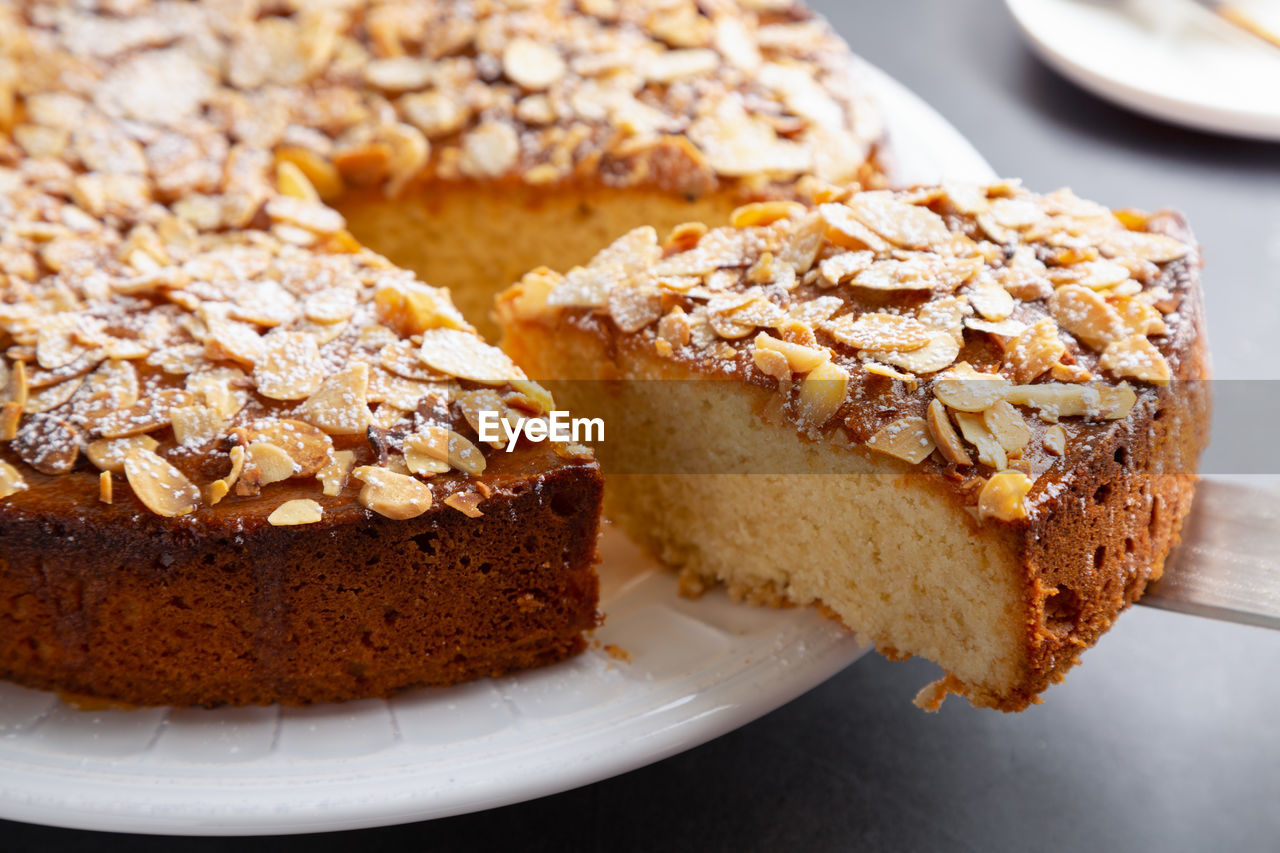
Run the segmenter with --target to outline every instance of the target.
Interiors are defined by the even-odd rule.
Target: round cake
[[[535,265],[573,266],[633,226],[725,221],[739,203],[804,196],[811,182],[881,184],[880,125],[845,45],[798,3],[546,2],[155,3],[108,0],[85,4],[20,2],[0,8],[0,343],[4,346],[0,430],[0,676],[32,686],[139,704],[314,702],[381,696],[414,684],[441,684],[555,661],[584,647],[583,633],[597,623],[594,563],[602,477],[589,449],[568,443],[480,441],[482,412],[510,420],[544,418],[555,406],[549,394],[483,338],[493,295]]]

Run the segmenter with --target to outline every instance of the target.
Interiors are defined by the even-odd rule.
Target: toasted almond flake
[[[887,252],[892,245],[861,222],[847,205],[835,203],[827,203],[819,206],[818,211],[828,229],[826,237],[844,248],[858,250],[868,250],[874,253]]]
[[[291,195],[312,200],[337,198],[344,190],[341,174],[333,164],[313,151],[295,146],[282,146],[274,151],[277,162],[277,184],[281,191]],[[293,167],[286,172],[286,167]]]
[[[450,432],[446,427],[428,426],[406,438],[403,445],[405,464],[411,472],[423,476],[430,476],[447,472],[450,468],[449,458]]]
[[[191,513],[201,501],[200,490],[178,470],[154,452],[143,447],[134,447],[126,456],[123,465],[126,480],[139,500],[152,512],[163,517],[176,517]]]
[[[1117,286],[1129,279],[1129,270],[1123,265],[1111,261],[1100,260],[1084,262],[1062,267],[1050,268],[1046,274],[1050,281],[1058,285],[1073,284],[1092,289],[1103,290]]]
[[[459,167],[464,174],[473,178],[498,178],[510,171],[516,165],[519,155],[519,139],[512,125],[499,121],[490,121],[478,126],[465,135]]]
[[[991,321],[999,321],[1008,318],[1015,308],[1014,299],[1005,289],[988,277],[979,277],[967,286],[965,295],[972,306],[982,318]]]
[[[195,402],[194,396],[185,390],[165,389],[152,393],[129,407],[113,411],[93,422],[90,431],[96,438],[115,438],[151,432],[170,425],[172,408],[191,405]]]
[[[935,399],[930,402],[927,411],[927,422],[931,436],[945,459],[953,464],[969,466],[973,464],[968,453],[951,423],[945,406],[939,400]]]
[[[205,321],[208,332],[205,342],[205,355],[214,361],[231,360],[249,366],[256,364],[264,355],[264,341],[255,328],[249,324],[225,318],[206,316]]]
[[[1043,420],[1053,423],[1063,417],[1087,415],[1098,410],[1099,399],[1097,390],[1088,386],[1060,383],[1046,383],[1033,385],[1014,385],[1005,394],[1005,399],[1012,404],[1034,408]]]
[[[281,159],[277,154],[277,186],[284,195],[310,202],[317,203],[321,201],[321,196],[312,182],[300,167],[295,160]]]
[[[895,368],[876,361],[868,357],[863,357],[861,362],[863,367],[868,373],[904,382],[908,385],[909,389],[913,390],[917,387],[919,380],[914,375],[902,372]]]
[[[837,413],[844,401],[850,376],[845,369],[828,360],[812,369],[801,383],[798,402],[798,413],[802,422],[813,428],[821,428]]]
[[[314,425],[294,419],[263,418],[246,425],[233,428],[229,434],[238,444],[247,445],[257,442],[267,443],[283,449],[298,467],[297,476],[310,477],[329,463],[334,444],[327,434]]]
[[[985,424],[983,415],[965,412],[955,412],[953,416],[956,423],[965,439],[976,448],[979,462],[998,470],[1008,467],[1007,455],[1004,448]]]
[[[331,461],[317,472],[315,476],[322,486],[322,493],[327,496],[338,496],[346,484],[356,458],[355,453],[349,450],[338,450],[333,452]]]
[[[157,440],[147,434],[120,438],[99,440],[88,444],[85,449],[85,455],[94,466],[104,472],[123,473],[124,460],[133,449],[138,448],[154,451],[158,446]]]
[[[555,408],[555,402],[551,392],[536,382],[526,379],[517,379],[510,383],[516,393],[507,395],[505,399],[508,404],[512,406],[534,414],[547,414]]]
[[[1061,425],[1055,424],[1049,427],[1044,434],[1043,443],[1045,450],[1050,454],[1056,456],[1062,456],[1065,454],[1067,439],[1066,433],[1064,429]]]
[[[229,452],[229,459],[231,463],[231,469],[226,476],[209,484],[204,491],[205,502],[211,506],[221,501],[238,482],[244,471],[246,462],[246,454],[243,446],[238,445],[232,447]]]
[[[831,359],[831,352],[825,348],[803,345],[779,339],[761,331],[754,340],[755,351],[775,351],[785,358],[790,370],[799,373],[806,373]]]
[[[873,290],[953,290],[969,280],[982,266],[982,259],[951,259],[933,255],[914,255],[905,260],[890,259],[877,261],[855,275],[852,280],[853,285]]]
[[[330,435],[343,435],[362,434],[370,424],[371,416],[368,406],[368,392],[370,372],[369,365],[364,362],[356,362],[339,372],[325,379],[318,389],[305,400],[296,410],[297,418],[318,427]]]
[[[101,471],[99,477],[99,501],[108,504],[113,504],[113,480],[111,471]]]
[[[0,441],[11,441],[17,434],[24,408],[21,404],[11,401],[0,404]]]
[[[1050,298],[1049,305],[1051,312],[1061,327],[1095,350],[1105,349],[1110,343],[1124,339],[1129,331],[1119,312],[1094,290],[1078,285],[1066,285],[1058,288]]]
[[[1099,238],[1098,244],[1103,254],[1113,258],[1135,258],[1160,264],[1177,260],[1189,253],[1190,247],[1178,240],[1167,235],[1132,231],[1111,231]]]
[[[423,331],[419,357],[428,367],[456,377],[486,384],[502,384],[514,379],[525,379],[525,375],[502,351],[485,343],[473,334],[451,329],[438,328]]]
[[[934,333],[925,325],[913,318],[900,315],[877,312],[869,312],[856,317],[848,315],[824,324],[823,329],[844,345],[877,353],[890,352],[908,352],[919,349],[929,344]]]
[[[407,379],[379,368],[372,368],[369,373],[366,399],[370,403],[384,403],[399,409],[410,411],[417,408],[419,401],[428,394],[447,395],[447,386],[413,379]]]
[[[351,471],[351,476],[364,483],[358,498],[363,506],[381,515],[396,520],[404,520],[416,517],[430,509],[433,497],[429,486],[412,476],[373,466],[360,466]]]
[[[435,66],[428,60],[407,56],[397,56],[371,60],[364,67],[364,80],[373,86],[391,92],[411,91],[426,88],[431,82]]]
[[[881,428],[867,442],[867,448],[902,459],[912,464],[919,464],[932,453],[935,447],[925,420],[919,417],[907,416]]]
[[[313,499],[293,499],[284,502],[268,515],[268,523],[274,526],[291,526],[311,524],[319,522],[323,516],[323,507]]]
[[[752,203],[738,207],[730,214],[730,226],[737,228],[760,227],[769,225],[780,220],[797,217],[807,211],[803,205],[792,201],[768,201]]]
[[[1136,393],[1126,382],[1116,387],[1098,386],[1097,390],[1099,396],[1096,413],[1090,412],[1092,416],[1107,420],[1126,418],[1136,403]]]
[[[920,250],[944,246],[952,240],[952,235],[942,218],[929,209],[897,200],[890,191],[861,192],[851,198],[847,204],[850,213],[859,221],[882,237],[899,247]]]
[[[1160,385],[1168,384],[1172,376],[1172,370],[1162,353],[1144,335],[1132,335],[1121,340],[1114,341],[1108,345],[1099,359],[1099,366],[1116,376],[1132,378],[1144,382]]]
[[[0,500],[27,489],[28,485],[16,467],[0,459]]]
[[[1027,327],[1025,323],[1012,319],[1007,319],[999,321],[988,321],[975,318],[964,318],[963,327],[1005,338],[1014,338],[1021,334]]]
[[[12,402],[25,407],[29,394],[26,364],[22,361],[16,361],[10,369],[7,382],[4,389],[3,398],[6,402]]]
[[[1033,481],[1023,472],[1016,470],[1004,470],[995,474],[983,485],[978,498],[978,512],[980,520],[992,518],[1007,522],[1013,522],[1026,518],[1028,514],[1025,499],[1033,485]]]
[[[315,323],[328,324],[336,324],[350,319],[355,310],[357,302],[356,294],[350,289],[343,287],[335,287],[309,294],[303,301],[302,309],[305,317]]]
[[[765,349],[755,347],[752,352],[753,364],[764,374],[780,381],[789,381],[792,375],[792,371],[787,359],[783,354],[775,350]]]
[[[656,288],[629,287],[612,289],[609,293],[607,303],[609,314],[620,331],[629,334],[637,332],[660,319],[662,315],[661,295]]]
[[[212,441],[221,435],[227,424],[226,419],[214,408],[202,405],[176,407],[170,410],[170,415],[175,441],[180,445],[198,446]]]
[[[30,395],[24,408],[25,413],[36,413],[49,411],[63,405],[78,391],[83,382],[83,377],[76,377],[42,389],[34,394]]]
[[[934,396],[952,409],[968,412],[981,412],[1000,401],[1011,382],[998,374],[979,372],[966,362],[961,362],[936,377],[933,387]]]
[[[508,44],[502,55],[503,70],[506,77],[528,91],[541,91],[549,88],[563,78],[567,70],[566,62],[557,51],[532,39],[522,36],[514,39]]]
[[[252,377],[259,393],[268,398],[279,400],[302,400],[316,392],[324,381],[324,367],[315,339],[305,334],[290,332],[277,332],[263,337],[261,354],[254,367]]]
[[[1047,317],[1031,325],[1010,342],[1005,353],[1005,364],[1011,368],[1014,374],[1013,379],[1018,382],[1029,382],[1042,374],[1060,361],[1067,349],[1058,336],[1056,324]]]
[[[917,374],[933,373],[951,365],[959,353],[960,345],[952,334],[942,331],[935,331],[930,334],[929,339],[925,346],[910,351],[882,351],[875,354],[878,359]]]
[[[301,468],[283,448],[266,442],[259,441],[248,444],[245,449],[246,457],[246,466],[241,478],[241,485],[252,475],[255,485],[261,487],[302,475]]]
[[[479,504],[483,501],[483,497],[475,492],[458,492],[446,497],[443,503],[471,518],[481,517],[483,513],[478,509]]]
[[[1011,458],[1020,456],[1033,435],[1020,414],[1008,401],[1000,400],[982,412],[983,423]]]

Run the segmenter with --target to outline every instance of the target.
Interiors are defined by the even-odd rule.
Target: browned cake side
[[[597,581],[594,565],[601,481],[594,463],[567,463],[548,448],[534,448],[495,458],[496,467],[479,480],[491,492],[481,517],[471,519],[442,503],[413,520],[392,520],[367,511],[348,493],[330,498],[298,485],[271,492],[271,499],[230,500],[175,521],[149,513],[125,488],[112,505],[98,503],[98,476],[30,477],[31,489],[0,505],[0,603],[0,676],[32,687],[84,694],[144,705],[304,703],[384,696],[413,685],[442,685],[553,662],[584,648],[583,632],[596,626]],[[325,508],[325,519],[313,525],[276,527],[265,520],[279,499],[316,498]],[[443,492],[465,485],[437,483]]]
[[[1064,673],[1160,571],[1190,504],[1198,456],[1208,437],[1208,367],[1195,243],[1180,217],[1108,211],[1063,192],[1039,197],[1006,182],[985,188],[958,186],[849,196],[833,189],[818,206],[754,205],[735,212],[733,229],[682,228],[661,244],[652,232],[636,231],[568,275],[536,270],[499,300],[505,349],[531,374],[551,383],[560,401],[609,425],[599,456],[609,481],[605,511],[681,572],[690,592],[723,581],[735,595],[761,602],[820,602],[887,653],[928,656],[949,674],[919,698],[929,708],[953,691],[982,706],[1021,710]]]

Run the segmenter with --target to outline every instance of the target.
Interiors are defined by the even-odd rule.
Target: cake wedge
[[[1179,215],[1112,211],[1063,191],[1038,196],[1007,180],[990,186],[957,185],[859,193],[820,187],[810,203],[755,203],[736,210],[728,228],[683,225],[661,240],[651,228],[633,230],[579,269],[532,271],[499,298],[498,313],[507,352],[577,414],[604,419],[607,439],[597,448],[606,476],[606,513],[680,572],[687,592],[724,582],[734,596],[768,604],[820,604],[889,655],[920,655],[940,664],[946,674],[916,698],[931,709],[952,692],[979,706],[1022,710],[1065,673],[1160,572],[1191,501],[1208,418],[1207,362],[1195,243]]]

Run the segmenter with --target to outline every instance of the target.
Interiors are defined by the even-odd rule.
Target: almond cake
[[[1020,711],[1063,674],[1160,572],[1192,499],[1196,462],[1208,436],[1208,370],[1195,243],[1180,216],[1109,210],[1063,191],[1038,196],[1007,182],[860,192],[814,185],[811,202],[775,201],[741,206],[725,228],[686,223],[661,238],[653,228],[635,228],[580,268],[532,271],[499,298],[505,349],[575,412],[604,419],[609,431],[597,450],[607,476],[606,513],[681,573],[686,592],[723,582],[739,598],[773,604],[818,603],[889,655],[920,655],[941,664],[946,676],[921,692],[917,703],[933,709],[951,692],[982,706]]]
[[[597,625],[596,539],[603,483],[589,448],[523,441],[514,453],[476,441],[478,412],[540,418],[555,405],[549,394],[483,338],[494,294],[538,263],[573,264],[640,223],[666,228],[691,218],[722,223],[739,203],[799,196],[806,180],[882,185],[882,131],[845,44],[800,4],[725,0],[354,0],[345,3],[107,0],[73,3],[2,0],[0,21],[0,676],[28,685],[140,704],[312,702],[383,696],[411,684],[443,684],[554,661],[583,648],[583,632]]]

